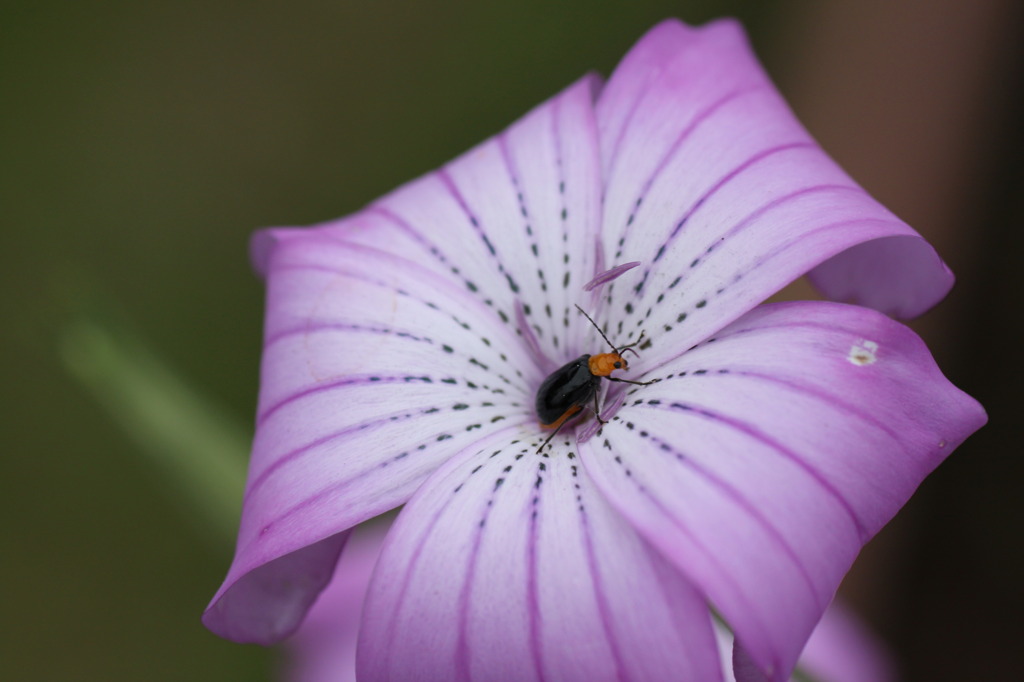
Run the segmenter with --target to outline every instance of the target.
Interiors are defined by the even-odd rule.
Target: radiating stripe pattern
[[[561,442],[553,453],[537,454],[538,439],[532,429],[523,429],[523,437],[485,444],[445,465],[409,504],[388,538],[369,592],[358,659],[361,675],[377,680],[437,679],[598,680],[709,680],[719,676],[708,611],[691,587],[614,512],[594,489],[574,451]]]
[[[659,383],[627,392],[623,407],[609,423],[581,448],[583,461],[606,497],[693,580],[735,630],[740,640],[764,669],[787,672],[861,546],[901,507],[921,481],[966,435],[985,420],[977,405],[943,378],[921,342],[909,329],[875,312],[847,305],[814,302],[762,306],[696,347],[665,362],[657,371]],[[876,354],[867,362],[860,353],[866,347]]]
[[[746,657],[773,682],[783,681],[860,548],[901,506],[924,477],[985,419],[980,406],[947,382],[913,332],[875,311],[834,303],[758,305],[808,271],[826,292],[899,314],[920,313],[947,292],[952,277],[928,243],[861,189],[811,140],[758,65],[738,24],[724,20],[696,30],[671,20],[656,27],[627,55],[606,85],[588,75],[489,140],[345,218],[306,229],[270,229],[253,239],[253,258],[269,285],[256,428],[235,561],[203,619],[211,629],[239,641],[274,642],[295,629],[329,575],[350,527],[406,504],[384,545],[366,603],[358,658],[366,680],[712,680],[720,678],[709,605],[729,623]],[[594,419],[590,403],[549,443],[535,413],[536,392],[550,371],[585,354],[606,352],[635,343],[612,379],[653,381],[645,386],[603,382],[597,398],[606,426]]]

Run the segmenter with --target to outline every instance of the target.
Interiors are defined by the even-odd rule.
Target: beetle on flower
[[[405,504],[386,539],[364,603],[358,655],[360,680],[720,680],[712,612],[734,632],[737,679],[784,680],[861,546],[890,519],[932,469],[986,419],[980,406],[945,380],[920,338],[884,314],[908,318],[933,306],[951,287],[953,278],[929,244],[844,175],[799,125],[756,61],[738,24],[722,20],[697,29],[669,20],[655,27],[629,52],[606,84],[590,75],[458,159],[378,200],[353,216],[311,228],[266,230],[253,239],[253,259],[269,284],[257,427],[235,560],[203,619],[209,628],[233,640],[269,643],[290,634],[328,581],[351,527]],[[614,384],[595,410],[584,406],[548,445],[535,406],[543,379],[580,355],[605,352],[604,335],[615,350],[639,343],[628,369],[637,386]],[[805,273],[828,298],[859,303],[760,303]],[[576,305],[591,314],[600,329],[579,321]]]

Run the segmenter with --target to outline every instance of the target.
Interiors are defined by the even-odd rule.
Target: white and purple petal
[[[390,525],[389,521],[377,519],[360,525],[351,532],[329,584],[312,606],[298,631],[288,640],[284,678],[290,682],[352,682],[356,680],[355,656],[362,606],[371,574],[386,532]]]
[[[606,680],[720,680],[709,611],[694,589],[603,500],[564,440],[548,456],[536,454],[540,440],[535,429],[525,427],[517,439],[498,438],[460,454],[434,474],[405,508],[386,539],[367,597],[357,659],[360,680],[459,680],[480,679],[597,681]]]
[[[619,320],[612,331],[625,342],[645,328],[670,346],[687,348],[733,320],[808,271],[827,296],[858,302],[897,316],[916,316],[941,299],[952,285],[952,276],[928,243],[865,192],[830,159],[796,119],[755,58],[738,23],[721,20],[695,30],[671,19],[656,27],[638,43],[613,74],[597,103],[606,196],[602,235],[610,262],[641,261],[645,265],[607,286],[604,292],[609,315]]]
[[[653,373],[661,382],[632,390],[613,422],[579,449],[588,471],[611,503],[696,584],[731,627],[753,661],[774,680],[786,679],[812,630],[862,545],[888,521],[933,468],[986,420],[982,408],[943,377],[920,339],[909,329],[872,310],[840,304],[798,303],[761,306],[697,347],[668,360]]]
[[[579,343],[569,322],[579,288],[596,274],[595,252],[600,224],[601,183],[593,102],[599,82],[590,75],[539,107],[494,138],[484,142],[444,167],[374,202],[365,213],[386,218],[390,229],[361,230],[356,239],[419,261],[470,291],[495,316],[516,333],[514,308],[518,301],[544,352],[554,358]]]
[[[588,76],[505,131],[442,168],[393,192],[354,216],[309,230],[280,229],[257,235],[252,248],[254,262],[268,280],[266,324],[256,431],[235,561],[203,620],[214,630],[235,640],[269,642],[289,634],[330,574],[341,542],[328,539],[356,524],[404,503],[432,471],[456,452],[496,433],[533,421],[533,392],[548,369],[537,358],[578,354],[583,330],[570,319],[575,292],[595,275],[600,183],[596,128],[592,103],[597,82]],[[271,562],[295,568],[287,591],[265,576]],[[278,615],[259,617],[261,599]],[[322,542],[332,543],[333,554],[312,549]]]

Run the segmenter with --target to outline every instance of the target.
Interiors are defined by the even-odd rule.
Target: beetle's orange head
[[[595,376],[602,376],[607,377],[614,371],[620,369],[624,370],[628,369],[628,364],[624,358],[617,352],[592,355],[589,359],[588,364],[590,372]]]

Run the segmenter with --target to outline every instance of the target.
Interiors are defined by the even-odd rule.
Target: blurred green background
[[[97,338],[76,325],[86,318],[114,326],[142,367],[159,358],[175,371],[132,399],[142,411],[193,387],[204,394],[194,419],[231,429],[223,448],[242,450],[255,404],[263,287],[248,268],[247,239],[258,226],[311,223],[342,215],[469,148],[592,68],[606,74],[641,33],[667,15],[698,23],[726,13],[743,19],[765,64],[814,134],[865,186],[935,243],[962,280],[953,296],[918,326],[950,378],[986,403],[994,422],[946,463],[896,521],[867,549],[844,591],[898,652],[907,680],[1009,679],[1019,668],[1021,594],[1020,413],[1022,287],[1017,279],[1022,245],[1021,53],[1017,5],[1009,0],[908,0],[819,3],[806,0],[477,3],[473,2],[62,2],[7,0],[0,22],[0,201],[3,209],[2,382],[0,679],[9,680],[263,680],[275,678],[272,653],[222,641],[201,628],[198,617],[226,571],[234,544],[214,514],[232,514],[241,496],[231,469],[211,473],[225,492],[206,510],[207,491],[185,488],[147,457],[151,454],[68,369]],[[166,422],[167,433],[194,440],[199,461],[206,432]],[[116,372],[103,370],[97,379],[118,382]]]

